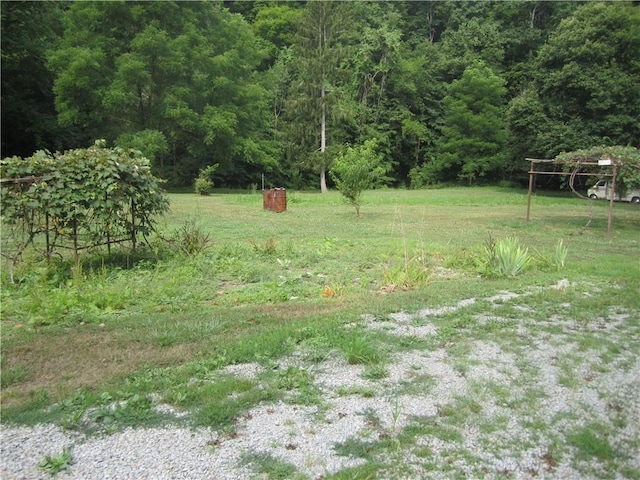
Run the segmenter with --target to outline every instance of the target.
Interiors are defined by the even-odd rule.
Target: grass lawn
[[[310,361],[325,361],[326,352],[339,352],[349,365],[362,365],[366,386],[342,386],[342,395],[376,396],[377,385],[390,377],[399,352],[447,352],[447,365],[467,380],[466,395],[435,406],[437,413],[412,421],[397,408],[391,434],[374,444],[355,439],[339,453],[364,460],[364,465],[335,473],[333,478],[409,478],[417,472],[400,471],[398,451],[410,451],[426,468],[451,469],[452,477],[472,470],[480,476],[484,460],[465,446],[469,421],[480,431],[478,442],[507,425],[513,415],[520,419],[516,441],[526,443],[544,437],[546,466],[551,470],[563,462],[585,475],[638,478],[628,457],[640,442],[621,448],[613,432],[622,425],[637,424],[636,413],[616,397],[606,401],[617,406],[599,424],[554,417],[551,427],[535,415],[535,398],[546,399],[550,392],[535,389],[550,357],[533,357],[547,344],[572,344],[572,349],[553,359],[558,386],[579,392],[586,379],[631,368],[640,351],[640,209],[635,205],[615,204],[612,237],[606,237],[608,203],[542,194],[533,197],[530,223],[525,222],[527,191],[492,187],[417,190],[385,190],[365,192],[360,219],[335,191],[327,194],[288,191],[288,210],[279,214],[263,211],[261,194],[221,193],[203,197],[192,194],[170,194],[171,210],[159,223],[159,234],[136,258],[117,252],[108,257],[86,254],[79,269],[63,258],[48,264],[33,257],[15,268],[16,285],[9,283],[6,265],[2,268],[2,422],[9,425],[52,422],[72,431],[114,433],[127,426],[149,426],[178,422],[230,431],[237,419],[252,408],[278,401],[326,408],[326,395],[305,367],[270,368],[303,348]],[[515,236],[532,257],[524,271],[513,277],[479,275],[489,241]],[[413,382],[399,384],[394,398],[437,390],[439,382],[417,359]],[[513,365],[495,363],[491,382],[474,377],[482,361],[473,355],[492,344],[513,358]],[[260,364],[264,372],[252,379],[212,374],[242,364]],[[398,336],[397,326],[384,323],[401,315],[415,331]],[[160,402],[187,413],[178,419],[153,409]],[[560,266],[554,253],[559,241],[568,249],[565,263]],[[501,404],[499,414],[486,417],[487,402]],[[283,464],[262,458],[259,465],[274,464],[281,470]],[[596,353],[599,367],[587,360]],[[419,328],[436,333],[422,336]],[[599,372],[584,372],[585,364]],[[585,228],[592,208],[593,221]]]

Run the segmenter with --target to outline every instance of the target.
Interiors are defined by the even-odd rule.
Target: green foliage
[[[204,230],[197,220],[192,218],[185,221],[183,223],[175,232],[171,237],[169,241],[187,255],[190,256],[195,256],[201,254],[211,246],[210,234]]]
[[[28,370],[22,364],[12,368],[2,365],[2,374],[0,378],[0,385],[3,389],[12,385],[20,382],[24,380],[28,377]]]
[[[133,149],[139,151],[153,163],[160,163],[159,159],[168,152],[169,149],[166,137],[161,131],[148,129],[132,133],[124,133],[118,137],[115,143],[118,147],[125,149]]]
[[[616,451],[605,436],[602,433],[604,429],[599,425],[592,424],[583,427],[569,434],[567,438],[570,444],[578,449],[579,457],[586,460],[590,460],[594,457],[601,461],[609,461],[614,459],[617,455]]]
[[[198,407],[195,417],[196,423],[214,428],[228,427],[233,424],[236,417],[240,415],[261,402],[274,400],[275,395],[272,390],[254,387],[249,381],[229,381],[229,388],[224,384],[217,382],[209,387],[200,389],[194,394],[187,394],[187,404],[192,402],[191,397],[201,397],[192,400]],[[222,387],[222,391],[218,390]]]
[[[220,164],[215,164],[204,168],[206,169],[201,169],[199,175],[195,180],[194,187],[196,193],[200,195],[209,195],[213,190],[214,185],[213,176],[219,165]]]
[[[354,206],[358,217],[360,216],[361,196],[364,190],[373,188],[384,184],[389,178],[385,176],[389,169],[383,162],[382,155],[375,152],[377,144],[374,140],[367,140],[364,144],[356,147],[347,147],[345,152],[337,156],[329,173],[336,184],[337,188],[346,200]]]
[[[62,39],[54,44],[48,55],[49,66],[54,75],[54,89],[60,123],[79,131],[83,138],[100,136],[124,146],[139,148],[154,159],[154,172],[170,178],[172,183],[185,186],[193,182],[200,166],[218,158],[223,176],[239,185],[257,181],[263,166],[275,164],[277,156],[267,130],[267,94],[255,72],[265,56],[265,50],[253,34],[251,27],[241,16],[232,14],[220,4],[205,2],[164,2],[143,5],[96,2],[71,4],[65,12]]]
[[[43,149],[55,150],[60,149],[73,138],[73,132],[60,126],[57,121],[54,101],[53,84],[54,79],[46,60],[46,53],[58,39],[62,25],[62,18],[66,5],[55,2],[14,2],[3,4],[1,18],[2,46],[1,44],[3,81],[1,94],[2,112],[2,127],[1,150],[3,156],[29,156],[35,151]]]
[[[555,160],[563,164],[565,172],[570,173],[583,162],[597,163],[600,159],[610,159],[614,161],[617,169],[616,190],[624,193],[627,189],[640,188],[640,149],[629,146],[597,146],[593,147],[569,152],[564,152],[556,156]],[[580,165],[581,172],[586,172],[610,174],[612,171],[612,166]]]
[[[286,390],[290,390],[310,387],[313,379],[308,370],[296,367],[290,367],[283,371],[279,371],[277,375],[277,382],[278,388],[282,388]]]
[[[568,248],[564,243],[562,239],[557,242],[554,250],[553,263],[557,270],[565,267],[566,258],[568,253]]]
[[[355,365],[360,364],[371,367],[380,365],[386,360],[386,356],[382,350],[380,344],[376,342],[375,338],[364,331],[355,328],[353,331],[348,331],[338,336],[335,340],[338,345],[342,350],[349,364]]]
[[[155,417],[160,416],[152,409],[152,404],[148,397],[135,393],[130,395],[126,395],[124,399],[116,402],[108,393],[104,393],[101,398],[102,404],[97,409],[93,410],[89,413],[89,418],[94,422],[100,425],[102,429],[111,432],[124,427],[143,424]]]
[[[633,2],[388,2],[217,3],[164,1],[139,4],[128,2],[8,2],[2,13],[4,87],[2,91],[2,150],[5,155],[29,156],[38,149],[61,150],[104,138],[120,147],[138,149],[152,161],[153,172],[176,186],[191,186],[201,166],[219,161],[216,186],[259,185],[262,172],[275,184],[306,189],[331,166],[332,150],[343,144],[358,145],[371,138],[378,138],[379,150],[393,167],[391,177],[397,186],[410,180],[415,187],[443,181],[492,182],[505,177],[521,181],[527,172],[523,157],[552,158],[560,152],[596,145],[639,145],[640,68],[631,53],[640,48],[636,27],[640,13]],[[481,82],[492,83],[496,76],[504,82],[496,106],[510,100],[506,118],[501,108],[474,110],[473,97],[484,95]],[[476,86],[463,92],[456,86],[480,64],[494,73],[474,77]],[[468,119],[480,132],[458,134]],[[509,142],[504,139],[504,120],[509,126]]]
[[[69,449],[65,447],[61,453],[57,455],[46,456],[38,465],[38,469],[48,473],[52,477],[62,472],[68,472],[73,464],[74,462],[72,455]]]
[[[195,179],[194,188],[195,192],[201,195],[209,195],[213,190],[214,182],[206,178],[200,176]]]
[[[295,37],[296,21],[300,14],[301,10],[293,5],[281,3],[271,5],[267,4],[257,6],[259,9],[252,24],[252,28],[255,33],[267,43],[267,48],[272,58],[277,57],[279,51],[293,44]]]
[[[138,234],[147,235],[154,229],[155,217],[167,211],[170,205],[158,179],[151,174],[147,159],[137,151],[118,148],[105,148],[104,141],[97,141],[92,147],[53,154],[41,151],[24,160],[18,157],[7,158],[0,161],[0,171],[3,178],[1,204],[5,225],[9,227],[9,249],[14,262],[28,246],[35,245],[35,240],[46,238],[45,255],[49,256],[59,247],[69,247],[73,249],[77,263],[79,249],[129,240],[135,249]]]
[[[327,192],[326,175],[332,156],[330,155],[331,147],[335,147],[340,143],[331,141],[328,133],[345,114],[341,100],[346,94],[343,84],[348,75],[348,69],[344,61],[348,56],[349,50],[347,40],[353,10],[342,1],[308,2],[298,18],[296,40],[290,65],[295,81],[291,82],[287,113],[288,137],[289,141],[296,145],[297,154],[307,162],[306,167],[319,174],[320,186],[323,193]]]
[[[407,290],[421,287],[427,284],[431,277],[431,273],[422,255],[418,254],[411,257],[406,255],[402,265],[390,266],[385,270],[384,275],[385,285],[388,290],[393,291],[397,288]]]
[[[518,149],[513,152],[536,158],[553,158],[561,152],[571,151],[596,145],[638,145],[640,138],[640,126],[637,119],[640,114],[640,82],[636,81],[640,73],[640,67],[630,52],[640,49],[640,38],[637,33],[640,11],[631,3],[587,2],[561,20],[557,28],[551,31],[546,43],[539,49],[531,65],[530,80],[534,80],[521,94],[513,99],[509,122]]]
[[[479,260],[479,264],[481,272],[486,275],[504,277],[514,277],[520,273],[528,266],[531,261],[531,257],[528,252],[527,248],[522,246],[517,238],[513,237],[502,238],[496,241],[490,237],[485,247],[484,257]]]
[[[250,467],[252,471],[264,478],[271,480],[279,480],[302,479],[307,478],[297,474],[297,468],[292,465],[274,457],[270,454],[266,452],[257,453],[253,452],[245,452],[241,455],[240,464]]]
[[[453,82],[449,88],[449,94],[444,98],[445,112],[443,131],[436,157],[422,167],[420,174],[414,174],[413,178],[422,183],[436,183],[440,181],[463,180],[470,184],[480,178],[490,177],[500,173],[504,169],[506,157],[505,151],[507,136],[505,125],[502,118],[506,91],[504,80],[481,62],[465,69],[460,79]]]

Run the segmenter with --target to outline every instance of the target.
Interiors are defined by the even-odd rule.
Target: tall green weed
[[[522,246],[516,237],[508,237],[499,239],[495,241],[490,236],[485,247],[484,256],[479,260],[479,264],[481,273],[488,276],[509,277],[514,277],[522,272],[530,263],[532,259],[526,247]]]

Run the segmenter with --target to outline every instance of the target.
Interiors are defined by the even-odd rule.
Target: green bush
[[[154,230],[155,216],[165,213],[169,208],[168,196],[160,187],[161,181],[152,175],[148,160],[138,151],[119,148],[105,148],[105,140],[98,140],[90,148],[69,150],[63,153],[38,152],[29,158],[14,157],[1,159],[0,170],[3,179],[1,203],[3,218],[3,254],[15,262],[29,246],[43,245],[47,257],[60,248],[72,248],[77,265],[79,251],[91,247],[129,241],[135,251],[137,235],[146,235]]]
[[[200,195],[208,195],[213,191],[214,184],[211,180],[201,177],[196,178],[194,185],[195,192]]]
[[[214,182],[212,177],[218,167],[218,163],[213,165],[209,166],[204,169],[200,170],[199,176],[195,179],[194,186],[195,192],[200,195],[209,195],[213,190]]]

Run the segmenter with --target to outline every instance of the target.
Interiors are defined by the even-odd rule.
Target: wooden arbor
[[[612,179],[611,194],[609,205],[607,229],[607,237],[611,236],[612,219],[614,200],[616,190],[617,168],[616,162],[611,159],[606,159],[595,161],[590,161],[574,160],[570,161],[572,167],[571,172],[564,171],[544,171],[536,169],[540,165],[567,165],[567,162],[556,160],[525,158],[530,162],[529,177],[529,183],[526,218],[527,223],[530,219],[531,201],[532,192],[535,179],[535,175],[569,175],[569,185],[573,193],[583,198],[586,198],[575,190],[574,185],[574,181],[577,176],[588,176],[609,177]],[[611,166],[611,173],[606,173],[580,172],[581,168],[591,166],[606,167]]]

